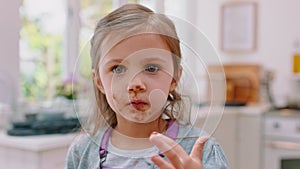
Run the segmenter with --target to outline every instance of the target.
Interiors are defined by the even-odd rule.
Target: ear
[[[182,74],[182,67],[180,66],[178,70],[178,73],[176,77],[175,76],[171,83],[170,90],[168,91],[174,91],[178,84]]]
[[[92,73],[93,77],[93,81],[95,85],[101,92],[101,93],[105,94],[105,90],[104,89],[101,81],[99,76],[97,76],[97,74],[95,70],[93,68]]]
[[[169,91],[171,92],[174,91],[177,85],[177,84],[176,80],[173,80],[170,87]]]

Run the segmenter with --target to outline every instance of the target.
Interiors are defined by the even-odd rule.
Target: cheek
[[[118,108],[119,110],[125,102],[124,95],[123,97],[120,93],[119,95],[118,92],[114,91],[112,93],[111,89],[106,95],[106,98],[109,104],[113,109],[115,112]]]
[[[122,95],[116,93],[112,93],[111,98],[111,99],[116,106],[123,103],[124,101],[124,96],[120,96]]]
[[[113,94],[112,97],[113,100],[117,100],[116,94]]]
[[[116,112],[116,110],[118,109],[117,106],[116,102],[117,104],[117,99],[115,95],[109,92],[106,94],[106,98],[109,105],[112,109]]]
[[[173,78],[169,76],[164,76],[161,78],[156,80],[155,82],[149,84],[152,84],[152,89],[160,89],[161,91],[162,92],[167,95],[169,93],[172,81]]]
[[[103,83],[103,87],[105,91],[106,95],[110,95],[111,98],[113,94],[114,95],[117,97],[117,95],[122,93],[122,89],[123,91],[125,87],[126,88],[122,82],[125,82],[117,78],[112,78],[114,77],[110,75],[108,76],[104,76],[104,78],[101,78],[101,80]]]

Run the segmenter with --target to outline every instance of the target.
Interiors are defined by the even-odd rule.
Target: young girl
[[[223,169],[228,168],[227,161],[221,148],[212,138],[208,138],[201,129],[193,127],[184,121],[184,116],[190,112],[183,112],[183,100],[177,89],[182,70],[180,63],[181,57],[180,45],[175,28],[171,20],[164,15],[156,14],[148,8],[135,4],[127,4],[114,11],[98,22],[91,44],[92,70],[97,109],[92,117],[94,121],[89,127],[85,134],[81,134],[68,149],[66,168],[71,169],[90,169],[94,168],[129,169],[135,168],[142,169],[150,168],[173,169]]]

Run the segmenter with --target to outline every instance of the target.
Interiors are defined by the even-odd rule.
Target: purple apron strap
[[[105,132],[102,138],[101,143],[99,150],[100,161],[98,169],[103,169],[103,166],[102,166],[104,162],[106,159],[107,154],[108,152],[107,150],[109,138],[112,132],[112,128],[110,126]]]
[[[166,136],[167,136],[173,139],[174,141],[178,135],[179,131],[179,127],[177,123],[177,121],[176,123],[173,119],[172,121],[169,121],[168,124],[168,128],[166,132]]]
[[[111,135],[113,129],[110,127],[105,131],[105,132],[102,138],[101,144],[100,147],[104,148],[102,149],[107,149],[108,145],[109,138]]]

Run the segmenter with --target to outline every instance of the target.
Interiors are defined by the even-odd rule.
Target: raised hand
[[[153,133],[150,137],[150,141],[156,146],[157,146],[160,151],[161,152],[167,157],[168,161],[166,161],[161,157],[158,155],[152,156],[151,159],[154,163],[156,165],[161,169],[201,169],[203,168],[202,163],[202,156],[203,148],[205,143],[208,139],[208,136],[199,137],[195,143],[192,150],[190,154],[187,154],[183,148],[180,145],[170,138],[163,135],[164,134],[157,133]]]

